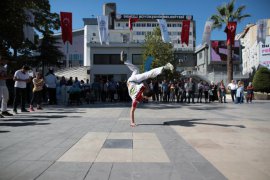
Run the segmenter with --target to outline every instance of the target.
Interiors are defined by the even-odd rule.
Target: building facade
[[[128,59],[132,61],[133,64],[137,65],[141,65],[143,61],[142,58],[142,46],[145,41],[145,36],[153,31],[158,25],[157,19],[165,19],[167,23],[169,35],[174,48],[175,56],[179,63],[179,70],[183,70],[185,68],[193,68],[196,64],[196,57],[194,56],[196,36],[196,26],[192,16],[184,15],[155,15],[133,14],[118,14],[116,10],[116,3],[108,3],[103,5],[103,15],[109,16],[109,44],[100,44],[97,18],[83,18],[84,24],[84,66],[90,66],[90,78],[92,83],[96,79],[112,79],[116,81],[124,81],[130,76],[131,72],[120,60],[120,53],[123,49],[127,53]],[[190,20],[189,45],[182,45],[181,40],[182,21],[187,19]],[[129,24],[129,18],[138,18],[140,21],[133,23],[133,31],[130,31],[128,24]]]
[[[222,80],[227,84],[228,84],[227,79],[227,48],[226,41],[216,40],[211,40],[209,45],[207,44],[201,45],[196,49],[197,61],[196,71],[191,72],[197,76],[204,80],[209,81],[219,82]],[[240,41],[236,40],[232,52],[233,52],[232,56],[233,62],[233,78],[237,80],[247,78],[247,76],[243,76],[242,73],[242,58]]]
[[[62,60],[62,66],[65,67],[71,67],[82,66],[85,64],[83,63],[84,57],[83,58],[84,50],[83,45],[84,37],[84,29],[82,28],[83,29],[73,30],[72,34],[73,38],[73,42],[72,45],[67,42],[64,44],[62,40],[61,33],[58,33],[54,35],[56,37],[59,47],[59,48],[63,53],[65,55]]]
[[[257,69],[260,65],[268,67],[270,70],[270,45],[269,47],[270,41],[270,19],[267,20],[266,41],[264,45],[262,42],[257,42],[257,24],[253,24],[247,25],[243,32],[237,35],[237,39],[239,39],[241,43],[242,49],[242,64],[243,68],[242,73],[245,75],[252,73],[253,69]]]

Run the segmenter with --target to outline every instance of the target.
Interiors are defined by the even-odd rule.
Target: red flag
[[[234,45],[234,42],[236,30],[237,22],[228,22],[227,26],[226,27],[224,32],[227,34],[227,45]]]
[[[72,13],[68,12],[60,12],[61,25],[62,33],[62,39],[65,45],[66,40],[67,41],[69,41],[71,45],[72,43]]]
[[[139,18],[129,18],[129,28],[131,32],[133,29],[133,23],[139,21]]]
[[[183,20],[183,23],[181,35],[181,40],[182,44],[185,43],[186,43],[188,47],[189,41],[189,34],[190,24],[190,20]]]

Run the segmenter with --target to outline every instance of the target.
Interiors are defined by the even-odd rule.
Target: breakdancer
[[[174,67],[171,63],[167,63],[166,65],[161,67],[155,68],[151,70],[140,74],[139,71],[138,67],[134,65],[128,60],[125,59],[127,59],[123,51],[121,53],[121,62],[122,60],[126,66],[132,71],[132,74],[127,81],[127,85],[129,94],[132,100],[132,104],[130,112],[130,116],[131,120],[130,124],[131,128],[136,126],[134,117],[134,113],[136,109],[138,103],[142,101],[144,97],[147,97],[147,93],[145,92],[149,92],[146,85],[144,85],[143,81],[150,78],[154,78],[163,72],[163,70],[169,70],[173,71]]]

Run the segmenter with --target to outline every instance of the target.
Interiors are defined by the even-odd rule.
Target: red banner
[[[62,39],[65,45],[66,40],[67,41],[69,41],[71,45],[72,43],[72,13],[68,12],[60,12],[61,27],[62,31]]]
[[[129,28],[131,32],[133,29],[133,23],[139,21],[139,19],[137,18],[129,18]]]
[[[187,47],[189,43],[189,34],[190,24],[190,20],[183,20],[182,30],[181,35],[181,40],[182,44],[186,43]]]
[[[236,30],[237,22],[228,22],[228,23],[225,29],[225,33],[227,34],[227,45],[234,45],[235,36]]]

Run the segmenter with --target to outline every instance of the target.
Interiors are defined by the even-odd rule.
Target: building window
[[[123,34],[122,38],[123,38],[122,42],[123,40],[123,43],[127,43],[129,40],[129,36],[127,34]]]
[[[97,65],[106,64],[122,64],[122,62],[120,60],[120,55],[118,54],[94,54],[94,59],[93,63]]]
[[[172,25],[173,24],[169,23],[168,22],[167,27],[172,27]]]
[[[200,52],[199,55],[199,59],[202,59],[202,52]]]
[[[93,36],[96,36],[96,33],[93,33]]]
[[[143,61],[142,54],[133,54],[132,57],[132,63],[135,65],[142,65],[143,63]]]

